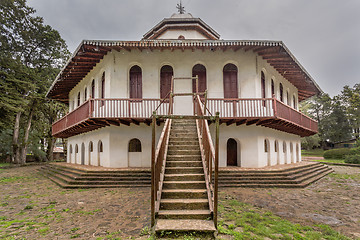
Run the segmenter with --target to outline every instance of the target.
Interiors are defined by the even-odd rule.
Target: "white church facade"
[[[298,102],[322,92],[320,88],[287,48],[282,41],[220,40],[219,34],[199,18],[195,18],[190,14],[175,14],[169,18],[166,18],[145,34],[141,41],[105,41],[83,40],[55,80],[46,96],[69,104],[69,113],[53,124],[53,136],[67,139],[67,163],[107,167],[112,168],[151,167],[151,114],[156,110],[158,115],[166,115],[171,101],[163,100],[168,98],[173,78],[184,78],[189,80],[179,80],[178,87],[182,92],[196,92],[195,84],[188,78],[198,76],[198,92],[206,92],[206,98],[202,98],[211,114],[220,113],[220,130],[219,163],[220,167],[234,166],[252,168],[294,163],[301,161],[300,138],[317,133],[317,122],[298,111]],[[184,115],[192,115],[194,106],[191,101],[177,101],[173,109]],[[158,139],[164,123],[160,122],[156,133]],[[214,127],[211,123],[209,131],[214,132]]]

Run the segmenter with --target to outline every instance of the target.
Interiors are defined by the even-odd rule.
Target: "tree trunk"
[[[24,142],[22,150],[21,159],[20,158],[21,162],[19,163],[24,164],[26,163],[26,158],[28,142],[29,134],[31,126],[32,119],[33,115],[33,106],[30,110],[30,112],[28,120],[26,130],[25,128]]]
[[[47,159],[48,161],[52,161],[54,160],[53,157],[53,152],[54,146],[56,139],[53,137],[49,137],[47,143],[48,143],[47,152]]]
[[[11,159],[12,163],[19,164],[20,162],[20,146],[19,141],[20,123],[20,117],[21,119],[22,112],[18,112],[16,115],[14,128],[13,135],[13,151]]]

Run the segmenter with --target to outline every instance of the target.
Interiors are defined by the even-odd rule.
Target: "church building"
[[[176,87],[177,91],[185,93],[206,92],[206,96],[202,95],[201,100],[206,107],[208,116],[220,112],[219,167],[259,168],[301,162],[301,137],[309,136],[318,132],[317,122],[299,111],[299,102],[320,93],[320,88],[282,41],[247,40],[223,40],[216,31],[199,18],[194,17],[189,13],[180,12],[164,19],[143,35],[141,40],[125,41],[83,40],[68,61],[55,80],[48,92],[47,97],[61,101],[69,105],[69,112],[53,124],[52,129],[53,136],[60,138],[67,138],[67,162],[73,164],[99,166],[110,168],[149,168],[151,164],[151,125],[153,110],[159,115],[167,115],[171,103],[176,115],[194,115],[194,98],[170,101],[172,87]],[[155,138],[159,139],[164,121],[159,121]],[[210,132],[214,135],[214,124],[210,124]]]

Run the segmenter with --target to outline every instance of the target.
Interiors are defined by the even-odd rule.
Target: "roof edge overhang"
[[[68,95],[72,88],[76,86],[96,65],[110,51],[132,51],[134,48],[141,51],[146,50],[152,51],[155,49],[171,49],[169,50],[180,49],[183,51],[186,49],[209,49],[213,51],[220,49],[224,51],[231,49],[236,52],[241,49],[246,52],[251,51],[257,54],[269,63],[273,67],[286,79],[298,88],[299,100],[300,101],[323,92],[315,81],[289,50],[282,41],[254,40],[152,40],[130,41],[115,41],[93,40],[83,40],[69,59],[55,79],[46,96],[63,102],[68,102]]]

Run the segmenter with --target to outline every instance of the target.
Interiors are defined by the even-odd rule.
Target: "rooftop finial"
[[[182,1],[180,0],[180,4],[179,2],[176,7],[177,8],[179,13],[182,14],[186,13],[185,12],[185,10],[183,6],[182,5]]]

